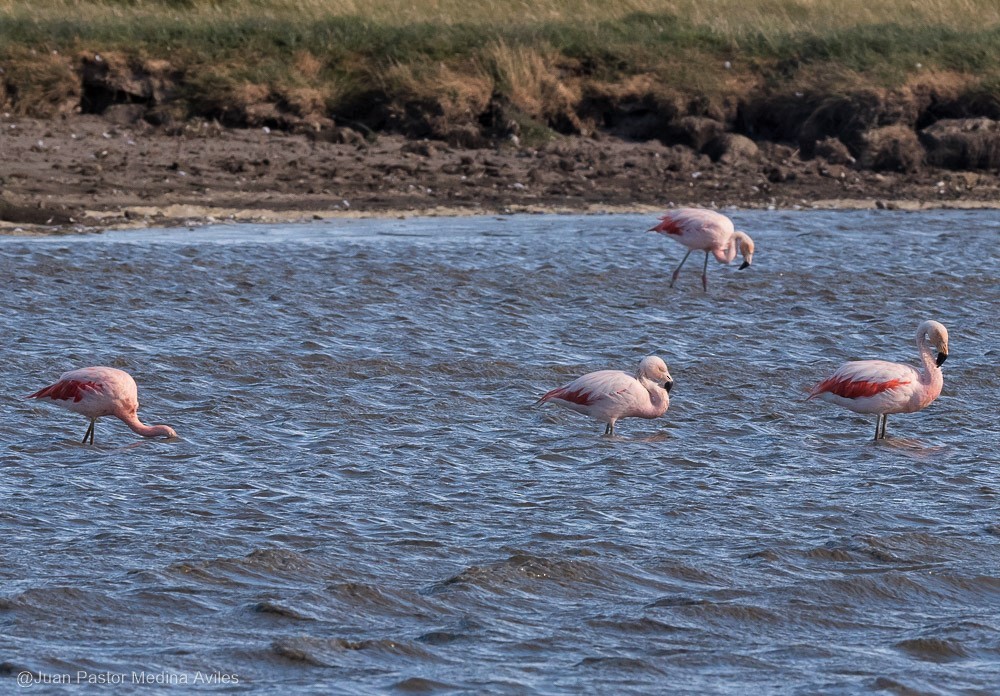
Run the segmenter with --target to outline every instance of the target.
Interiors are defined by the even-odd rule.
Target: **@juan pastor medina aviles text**
[[[140,685],[145,684],[158,686],[181,685],[231,685],[240,683],[238,675],[221,672],[195,672],[191,673],[171,672],[149,672],[145,671],[127,672],[92,672],[81,670],[72,673],[56,674],[46,674],[23,671],[17,675],[18,686],[26,687],[42,684],[58,684],[67,685],[82,684],[105,685]]]

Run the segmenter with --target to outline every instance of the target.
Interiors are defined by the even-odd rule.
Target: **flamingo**
[[[136,382],[127,372],[110,367],[97,366],[77,369],[64,373],[57,382],[30,395],[25,398],[47,399],[69,410],[84,415],[91,421],[82,441],[85,445],[88,439],[93,445],[95,426],[98,418],[104,416],[114,416],[120,419],[134,432],[145,437],[165,436],[169,438],[177,437],[175,430],[167,425],[148,426],[140,422],[137,416],[138,403]]]
[[[624,417],[658,418],[665,413],[669,405],[669,393],[673,385],[673,381],[665,362],[657,356],[647,356],[640,361],[637,372],[634,377],[623,371],[605,370],[588,373],[561,387],[549,391],[537,401],[536,405],[550,401],[606,423],[605,435],[615,435],[615,422]]]
[[[682,267],[692,251],[699,250],[706,252],[702,276],[703,290],[707,293],[707,268],[709,253],[713,254],[719,263],[728,264],[734,259],[738,250],[744,260],[739,269],[745,269],[751,265],[754,251],[754,242],[745,232],[735,230],[733,223],[728,217],[713,211],[697,208],[680,208],[668,212],[660,218],[661,222],[649,230],[670,236],[688,248],[688,252],[674,271],[669,285],[672,289]]]
[[[942,365],[948,357],[948,331],[942,324],[936,321],[924,321],[917,328],[916,341],[924,371],[918,370],[908,365],[878,360],[851,361],[842,365],[829,377],[814,387],[807,399],[818,398],[844,407],[857,413],[877,413],[875,440],[885,439],[887,414],[915,412],[928,406],[940,395],[943,383]],[[938,351],[935,359],[932,354],[932,347]]]

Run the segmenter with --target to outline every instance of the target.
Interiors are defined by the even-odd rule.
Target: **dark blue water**
[[[235,693],[747,693],[995,693],[1000,683],[1000,544],[997,411],[1000,224],[995,211],[971,212],[732,212],[758,244],[752,269],[709,265],[709,293],[701,291],[696,253],[672,291],[666,284],[684,249],[647,230],[654,216],[534,216],[396,220],[347,220],[286,227],[240,226],[38,238],[0,237],[0,313],[7,392],[0,437],[0,692],[18,693],[18,674],[38,693],[94,693],[85,681],[102,676],[120,693],[182,693],[196,689]],[[917,364],[914,331],[924,318],[945,323],[951,336],[943,396],[924,412],[889,418],[887,442],[873,443],[874,419],[803,398],[807,390],[847,358],[880,358]],[[531,408],[538,395],[588,370],[628,369],[651,352],[665,358],[676,383],[663,419],[622,421],[616,438],[602,438],[603,425],[552,406]],[[55,380],[63,370],[95,363],[127,369],[139,382],[141,419],[177,428],[179,441],[143,441],[111,417],[98,422],[95,447],[80,445],[86,419],[21,397]]]

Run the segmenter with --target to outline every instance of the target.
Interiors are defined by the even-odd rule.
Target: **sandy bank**
[[[199,122],[174,136],[145,125],[125,127],[91,115],[49,120],[0,118],[0,149],[4,164],[0,176],[0,231],[39,232],[155,226],[191,225],[227,221],[285,222],[343,216],[386,216],[566,212],[654,212],[671,205],[754,208],[894,208],[903,209],[1000,207],[1000,177],[993,171],[959,172],[924,168],[914,173],[872,173],[817,157],[804,161],[791,147],[764,143],[755,154],[718,162],[686,148],[653,142],[634,143],[611,138],[563,138],[539,148],[523,148],[511,143],[488,149],[462,149],[431,141],[412,141],[399,136],[380,136],[373,142],[329,143],[304,135],[256,129],[227,129]]]

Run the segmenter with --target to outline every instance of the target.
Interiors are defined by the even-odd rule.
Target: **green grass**
[[[318,90],[331,108],[369,88],[432,98],[443,73],[465,76],[470,93],[457,99],[474,99],[482,91],[515,92],[517,86],[496,71],[499,63],[514,75],[530,75],[538,90],[552,92],[552,80],[565,82],[571,100],[585,82],[614,85],[637,75],[652,75],[659,93],[701,94],[712,100],[758,88],[819,89],[858,87],[895,88],[942,73],[963,86],[1000,83],[1000,4],[994,0],[736,0],[620,0],[549,0],[476,3],[454,0],[357,0],[103,0],[0,0],[0,62],[7,66],[7,106],[23,112],[45,112],[45,104],[26,99],[53,99],[52,67],[29,69],[24,64],[52,62],[53,51],[72,68],[81,54],[117,54],[134,64],[156,59],[168,61],[186,81],[179,93],[192,106],[240,91],[241,84],[264,85],[274,93],[306,87]],[[522,85],[515,101],[523,112],[539,118],[539,108]],[[49,76],[44,90],[17,83],[36,74]],[[313,69],[302,71],[303,56],[311,57]]]

